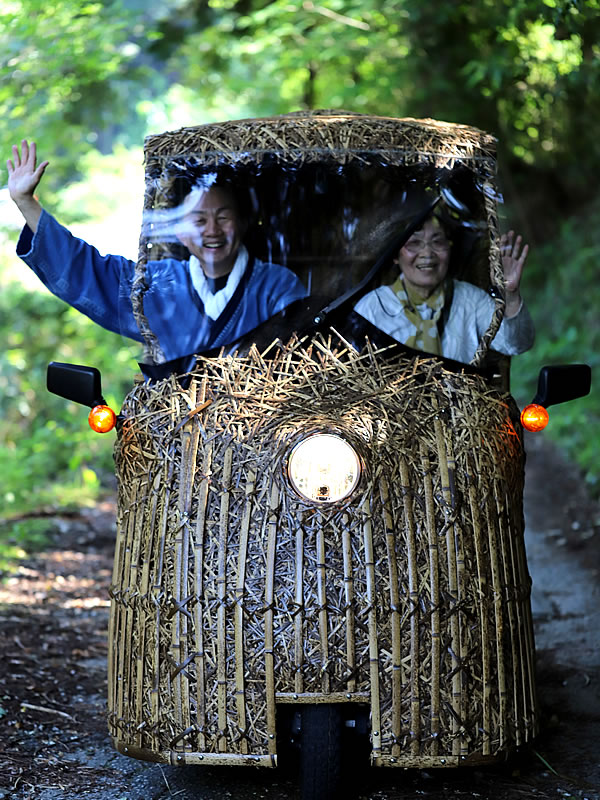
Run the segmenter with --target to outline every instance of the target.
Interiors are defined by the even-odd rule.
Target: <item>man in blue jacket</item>
[[[189,251],[189,261],[167,258],[146,262],[148,288],[143,297],[144,315],[161,348],[160,360],[170,361],[215,348],[231,346],[246,334],[294,301],[305,296],[306,292],[296,275],[285,267],[263,262],[249,254],[242,241],[248,227],[231,188],[215,184],[207,188],[195,187],[186,197],[174,229],[175,236]],[[9,194],[23,215],[26,223],[17,246],[17,253],[38,276],[50,291],[107,329],[143,341],[133,314],[131,292],[136,263],[116,254],[103,256],[92,246],[75,237],[42,208],[34,193],[48,164],[47,160],[37,165],[36,145],[23,140],[20,147],[13,145],[13,158],[7,161]]]

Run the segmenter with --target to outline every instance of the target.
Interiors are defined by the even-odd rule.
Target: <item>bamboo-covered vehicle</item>
[[[147,138],[145,214],[131,302],[145,345],[141,376],[127,397],[117,421],[118,530],[111,595],[108,725],[117,750],[134,757],[166,763],[276,766],[287,739],[299,740],[305,798],[334,796],[342,749],[348,733],[363,734],[373,766],[431,768],[490,763],[533,739],[538,728],[530,589],[523,539],[523,429],[508,387],[508,359],[492,350],[504,307],[499,241],[494,139],[474,128],[434,122],[323,112],[201,126]],[[453,232],[453,274],[488,291],[493,300],[489,322],[469,364],[408,348],[355,311],[361,296],[389,281],[395,253],[434,208]],[[233,315],[251,303],[249,283],[226,301],[224,324],[217,318],[195,326],[193,349],[186,349],[189,310],[168,305],[170,274],[155,268],[169,258],[186,264],[179,227],[189,180],[198,187],[227,184],[245,197],[244,243],[252,258],[287,269],[304,289],[250,323],[232,324]],[[544,406],[586,393],[587,368],[543,369],[537,402]],[[95,406],[101,396],[96,372],[52,365],[49,388]],[[84,383],[74,390],[73,373]]]

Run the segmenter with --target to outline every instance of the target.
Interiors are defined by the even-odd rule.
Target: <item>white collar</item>
[[[241,244],[233,268],[229,274],[226,285],[214,294],[211,292],[199,259],[195,255],[191,255],[189,263],[191,281],[204,306],[205,312],[212,320],[216,320],[220,315],[233,295],[238,286],[247,266],[249,257],[245,247]]]

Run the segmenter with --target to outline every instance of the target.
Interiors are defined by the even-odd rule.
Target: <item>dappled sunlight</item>
[[[113,498],[107,498],[90,508],[81,507],[77,513],[70,515],[33,518],[22,521],[21,525],[29,524],[29,539],[23,542],[20,558],[0,582],[0,608],[12,608],[12,613],[19,614],[19,606],[31,609],[42,607],[58,614],[67,609],[72,613],[78,610],[107,609],[110,604],[108,591],[111,581],[115,531],[115,506]],[[13,529],[13,535],[17,536],[18,524]]]
[[[8,605],[17,604],[27,606],[34,606],[41,603],[54,605],[66,608],[92,608],[109,606],[108,591],[111,575],[110,563],[105,555],[78,552],[70,550],[64,551],[56,550],[42,555],[40,560],[22,564],[14,575],[6,580],[0,587],[0,605]]]

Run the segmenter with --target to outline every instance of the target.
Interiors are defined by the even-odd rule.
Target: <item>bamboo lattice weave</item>
[[[118,747],[151,758],[192,762],[204,757],[266,760],[276,754],[275,710],[276,702],[309,693],[339,701],[348,693],[371,704],[374,763],[423,766],[456,763],[462,758],[491,757],[533,737],[536,728],[529,584],[522,539],[523,452],[511,399],[490,388],[481,376],[448,372],[439,359],[354,351],[335,337],[306,343],[293,340],[266,358],[254,351],[246,358],[200,359],[187,390],[174,379],[136,386],[127,398],[116,454],[120,498],[110,638],[110,728]],[[303,435],[336,431],[354,446],[365,465],[360,485],[346,503],[312,505],[301,500],[287,483],[285,464],[290,449]]]

